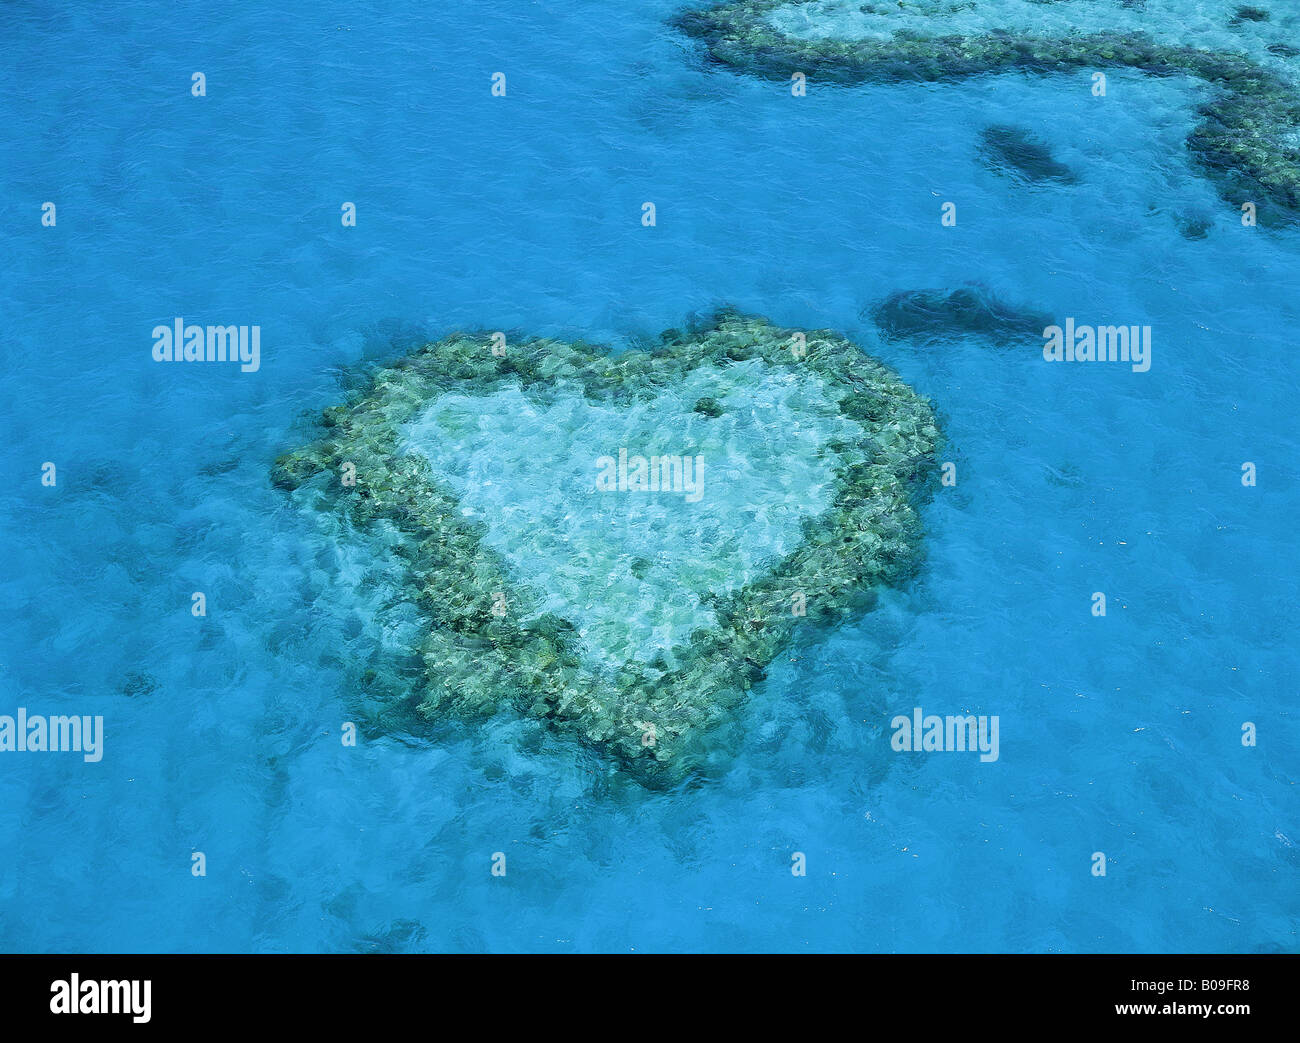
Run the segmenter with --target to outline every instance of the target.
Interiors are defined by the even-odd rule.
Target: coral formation
[[[920,544],[919,503],[932,484],[938,431],[928,402],[854,344],[828,331],[791,331],[727,311],[687,332],[667,331],[653,350],[611,354],[582,344],[535,338],[494,354],[493,335],[452,335],[384,366],[345,403],[323,411],[316,440],[277,459],[271,479],[302,505],[331,512],[355,541],[392,551],[403,566],[394,601],[418,605],[427,621],[420,646],[421,676],[388,707],[386,725],[488,713],[504,702],[609,751],[646,783],[678,780],[716,756],[721,726],[783,647],[870,606],[878,587],[905,579],[917,565]],[[701,501],[671,493],[598,492],[596,459],[629,447],[634,451],[682,453],[708,463]]]
[[[844,0],[738,0],[707,9],[685,11],[673,20],[679,29],[703,42],[711,59],[751,75],[788,82],[797,71],[815,82],[846,85],[868,82],[945,81],[1016,71],[1041,74],[1131,68],[1156,77],[1191,76],[1217,88],[1198,110],[1200,121],[1186,142],[1195,160],[1234,209],[1248,200],[1258,205],[1260,223],[1290,223],[1300,218],[1300,148],[1293,131],[1300,122],[1300,91],[1294,70],[1284,62],[1291,45],[1261,41],[1248,54],[1198,28],[1209,44],[1197,46],[1149,33],[1150,8],[1130,9],[1130,5],[1030,4],[1017,0],[998,5],[960,3],[955,0],[914,0],[908,3],[849,3]],[[986,10],[1020,11],[1019,31],[980,22]],[[1246,14],[1236,23],[1265,29],[1277,23]],[[1080,32],[1068,23],[1072,17],[1076,24],[1106,26],[1093,32]],[[1176,17],[1171,24],[1188,32]]]

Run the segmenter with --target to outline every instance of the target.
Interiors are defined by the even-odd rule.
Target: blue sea
[[[1105,100],[1090,95],[1088,74],[791,90],[714,66],[667,22],[686,0],[163,4],[135,2],[0,7],[0,458],[5,478],[0,579],[0,713],[103,715],[104,755],[0,752],[0,949],[12,952],[839,952],[1293,952],[1300,948],[1300,736],[1295,708],[1300,441],[1296,419],[1300,230],[1250,228],[1191,163],[1185,145],[1204,86],[1114,71]],[[274,458],[303,441],[304,419],[339,401],[361,368],[458,329],[501,329],[630,349],[721,306],[851,337],[934,402],[957,478],[925,505],[925,559],[917,576],[859,618],[778,660],[742,707],[742,735],[719,777],[662,790],[621,780],[617,763],[575,742],[528,743],[510,712],[416,736],[367,733],[355,748],[339,741],[375,638],[357,602],[358,549],[335,545],[267,477]],[[973,335],[930,344],[881,338],[870,308],[893,291],[962,287],[1080,323],[1151,325],[1152,369],[1044,363],[1041,340],[999,346]],[[151,329],[174,321],[261,325],[261,368],[155,363]],[[1000,758],[891,750],[890,720],[914,710],[999,717]],[[1079,175],[1073,184],[1022,185],[980,159],[981,128],[1024,127]],[[1204,239],[1179,234],[1190,214],[1209,223]],[[958,226],[940,224],[945,201],[957,202]]]

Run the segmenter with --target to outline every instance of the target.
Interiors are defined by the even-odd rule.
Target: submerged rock
[[[418,607],[425,620],[417,648],[421,677],[388,685],[390,704],[376,712],[392,727],[489,713],[505,703],[610,752],[644,781],[674,781],[717,756],[720,732],[769,663],[793,641],[868,609],[878,586],[900,582],[916,567],[920,545],[919,502],[931,488],[938,431],[928,402],[849,341],[828,332],[781,330],[762,320],[726,313],[684,334],[671,330],[654,350],[610,354],[581,345],[541,339],[502,346],[493,335],[454,335],[378,369],[360,393],[323,413],[317,440],[278,459],[271,477],[299,503],[339,520],[339,539],[402,563],[389,604]],[[371,692],[387,690],[382,678],[372,678]]]
[[[1180,234],[1187,240],[1205,240],[1214,226],[1211,216],[1198,212],[1179,215],[1176,219],[1176,225]]]
[[[896,291],[870,309],[870,316],[884,338],[891,340],[907,339],[925,343],[949,343],[956,338],[966,336],[982,337],[998,345],[1040,344],[1043,330],[1053,322],[1050,316],[1006,304],[982,288],[962,287],[951,291],[933,290]]]
[[[991,125],[980,133],[980,150],[982,158],[995,171],[1009,173],[1021,181],[1033,184],[1048,182],[1070,184],[1079,180],[1074,172],[1066,165],[1055,159],[1049,147],[1024,128],[1006,125]]]
[[[142,672],[130,672],[126,674],[120,689],[123,694],[129,697],[147,696],[158,688],[158,682],[152,675]]]
[[[1229,23],[1230,25],[1235,26],[1248,22],[1265,22],[1271,18],[1271,14],[1268,10],[1251,6],[1240,6],[1235,12]]]
[[[673,20],[678,29],[702,41],[711,60],[745,73],[786,83],[799,72],[812,84],[852,84],[909,81],[938,82],[1006,72],[1053,73],[1131,68],[1157,77],[1192,76],[1217,88],[1199,108],[1200,122],[1187,141],[1194,158],[1234,210],[1246,201],[1257,203],[1260,224],[1290,223],[1300,219],[1300,152],[1293,129],[1300,124],[1300,81],[1284,59],[1290,46],[1286,41],[1241,40],[1250,53],[1215,48],[1215,27],[1200,5],[1163,3],[1145,5],[1005,2],[996,5],[937,0],[898,2],[847,0],[736,0],[712,8],[686,11]],[[1251,23],[1284,34],[1298,23],[1293,10],[1283,26],[1279,20]],[[1167,16],[1165,34],[1158,33],[1160,13]],[[1079,24],[1096,26],[1096,32],[1080,33]]]

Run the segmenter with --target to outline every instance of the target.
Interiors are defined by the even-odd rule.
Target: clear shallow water
[[[858,424],[841,416],[818,377],[777,372],[757,360],[720,371],[712,366],[693,369],[664,396],[633,406],[589,403],[575,384],[542,403],[527,397],[517,385],[485,397],[451,394],[440,397],[406,426],[405,449],[430,461],[433,473],[460,501],[462,514],[486,525],[485,541],[539,597],[538,613],[552,612],[575,623],[589,659],[612,677],[631,659],[647,664],[662,650],[687,643],[693,630],[717,624],[716,613],[700,601],[708,593],[734,590],[755,581],[800,544],[802,520],[824,513],[833,500],[835,455],[822,449],[829,440],[862,441],[867,436]],[[655,462],[654,488],[637,493],[617,489],[619,452],[625,461],[642,459],[677,456],[676,468]],[[695,402],[710,398],[726,411],[717,419],[692,411]],[[601,475],[612,478],[615,488],[599,488]],[[611,474],[596,465],[607,458]]]
[[[1245,229],[1184,159],[1198,85],[1111,73],[1107,99],[1091,98],[1088,77],[1003,77],[946,86],[789,90],[700,67],[693,46],[664,27],[673,3],[516,3],[431,11],[416,5],[231,6],[221,22],[196,3],[51,14],[26,6],[3,9],[0,289],[6,568],[0,576],[0,712],[103,713],[105,760],[29,755],[0,757],[0,942],[5,950],[933,950],[1294,951],[1300,913],[1295,628],[1297,234]],[[376,567],[268,486],[270,460],[300,439],[294,419],[339,399],[339,373],[426,332],[476,326],[626,345],[724,301],[792,326],[840,328],[895,367],[941,409],[960,481],[927,508],[928,563],[917,581],[853,626],[777,662],[745,710],[746,739],[723,780],[686,791],[647,795],[588,752],[512,718],[443,728],[432,741],[338,743],[358,676],[385,640]],[[864,308],[893,290],[967,283],[1064,318],[1153,325],[1153,370],[1044,365],[1038,352],[960,341],[943,350],[877,342]],[[262,324],[261,371],[152,363],[150,329],[179,315],[198,322]],[[1001,760],[891,753],[888,720],[913,708],[1001,715]],[[1081,175],[1075,186],[1023,190],[979,163],[978,131],[997,122],[1028,127]],[[1176,222],[1192,213],[1212,219],[1206,240],[1184,240]],[[151,693],[122,694],[131,673],[151,675]],[[944,200],[958,201],[959,227],[939,227]],[[1105,621],[1088,615],[1094,590],[1111,598]],[[1095,850],[1112,860],[1105,881],[1087,872]],[[1242,721],[1259,725],[1258,749],[1239,745]],[[357,228],[339,227],[342,201],[358,204]],[[488,875],[493,851],[508,853],[508,877]],[[39,485],[45,460],[59,465],[57,490]],[[490,97],[491,73],[508,74],[507,99]],[[208,877],[190,876],[191,851],[207,853]],[[44,201],[58,203],[57,229],[39,226]],[[1259,487],[1240,486],[1244,460],[1259,465]],[[808,855],[808,877],[790,876],[791,851]],[[207,74],[208,97],[189,96],[192,71]],[[208,595],[207,619],[189,615],[194,590]],[[658,227],[641,227],[642,202],[656,202]]]

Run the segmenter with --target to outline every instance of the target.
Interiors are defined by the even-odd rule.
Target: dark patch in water
[[[952,291],[928,290],[896,291],[871,309],[870,316],[887,340],[907,339],[926,343],[941,342],[968,336],[979,336],[1000,345],[1035,342],[1041,338],[1041,331],[1053,322],[1050,316],[1009,305],[983,290],[964,287]]]
[[[1213,225],[1212,219],[1204,214],[1186,214],[1177,218],[1176,222],[1179,233],[1187,240],[1203,240],[1207,238]]]
[[[384,929],[363,936],[357,940],[353,951],[362,953],[391,954],[418,952],[427,937],[427,931],[419,922],[408,919],[397,919]]]
[[[216,477],[230,472],[236,469],[240,463],[238,456],[227,460],[213,462],[201,468],[200,474],[206,477]]]
[[[1264,9],[1250,6],[1243,6],[1238,8],[1228,24],[1233,27],[1239,26],[1245,22],[1261,22],[1268,21],[1271,17],[1270,12]]]
[[[148,673],[132,672],[126,675],[121,690],[122,694],[131,697],[147,696],[157,689],[158,683],[154,677]]]
[[[1023,128],[1006,125],[991,125],[982,131],[980,137],[980,154],[985,163],[996,172],[1008,171],[1023,181],[1036,184],[1047,182],[1073,184],[1079,179],[1069,167],[1055,159],[1049,147]]]

